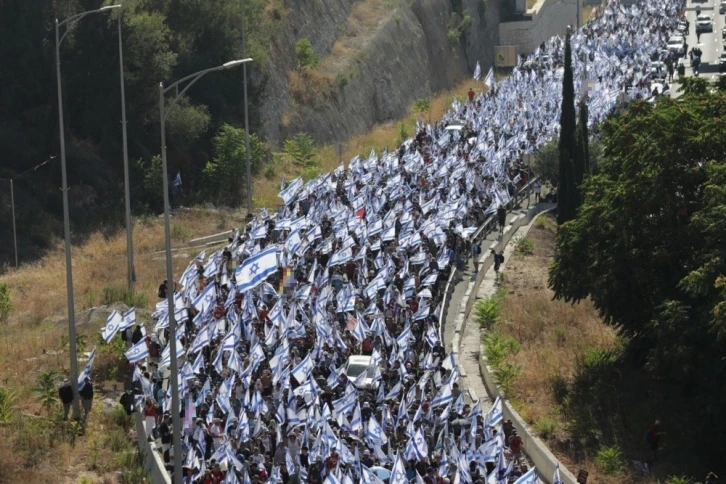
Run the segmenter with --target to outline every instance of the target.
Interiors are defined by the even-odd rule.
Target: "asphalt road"
[[[719,69],[718,60],[724,49],[721,30],[726,24],[725,14],[719,14],[719,8],[720,0],[689,0],[687,5],[686,12],[687,19],[690,23],[690,31],[687,40],[689,50],[694,47],[700,48],[703,52],[701,60],[701,65],[699,75],[711,80],[715,77],[719,75]],[[701,34],[700,43],[697,39],[696,30],[696,8],[698,5],[701,9],[701,13],[712,17],[713,23],[713,32],[705,32]],[[693,74],[688,56],[685,57],[686,69],[686,75],[690,76]]]

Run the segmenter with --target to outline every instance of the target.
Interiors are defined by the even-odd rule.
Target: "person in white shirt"
[[[534,184],[535,199],[535,203],[539,203],[540,202],[541,192],[541,184],[539,180],[536,180]]]

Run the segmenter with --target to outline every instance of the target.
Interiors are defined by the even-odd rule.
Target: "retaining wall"
[[[515,45],[517,54],[528,54],[533,52],[539,47],[541,43],[556,35],[564,37],[568,26],[575,25],[577,7],[576,0],[539,0],[533,8],[527,10],[526,15],[529,19],[525,20],[499,23],[499,30],[500,45]]]
[[[144,419],[140,412],[134,412],[134,418],[139,449],[144,456],[145,462],[145,468],[151,477],[153,484],[171,484],[171,477],[165,468],[162,454],[160,449],[155,442],[148,441],[148,437],[145,431]]]
[[[486,389],[492,401],[501,396],[504,420],[510,419],[522,439],[524,450],[529,459],[536,468],[541,481],[551,483],[558,460],[549,450],[512,406],[493,378],[493,372],[488,366],[484,347],[480,345],[479,369]],[[486,272],[492,264],[492,258],[489,249],[494,249],[499,251],[511,241],[512,237],[520,227],[527,226],[541,214],[554,208],[554,204],[538,204],[517,215],[505,229],[501,239],[493,241],[489,247],[482,247],[483,253],[479,261],[479,271],[475,280],[470,282],[466,292],[461,302],[456,321],[456,327],[452,344],[458,366],[459,356],[460,338],[466,328],[467,318],[476,300],[476,295]],[[560,464],[560,473],[563,484],[576,484],[576,478],[567,468]],[[460,373],[465,372],[463,368],[459,366]]]

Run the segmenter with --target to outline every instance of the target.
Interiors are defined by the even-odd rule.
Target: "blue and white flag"
[[[182,186],[182,180],[181,175],[179,170],[173,182],[173,186],[176,187]]]
[[[494,426],[502,420],[503,416],[503,406],[501,398],[497,397],[491,408],[488,413],[490,421],[490,425]]]
[[[388,441],[387,437],[385,433],[380,425],[374,416],[370,416],[366,430],[366,438],[372,446],[381,446],[385,445]]]
[[[283,199],[284,205],[288,205],[295,200],[295,197],[300,188],[303,186],[303,181],[301,177],[299,177],[294,180],[285,188],[280,192],[278,196]]]
[[[493,69],[491,67],[487,75],[484,80],[484,84],[490,89],[495,86],[495,83]]]
[[[148,347],[146,343],[146,339],[142,338],[138,343],[124,353],[130,363],[134,363],[143,359],[149,356],[149,352]]]
[[[136,312],[134,306],[127,311],[127,312],[122,315],[122,323],[119,330],[122,331],[136,324]]]
[[[552,484],[563,484],[560,473],[560,468],[559,461],[556,465],[556,470],[555,468]]]
[[[86,379],[90,377],[92,366],[95,358],[96,352],[96,348],[94,347],[88,360],[83,370],[79,375],[78,380],[78,391],[82,390],[85,385]]]
[[[481,75],[481,67],[479,62],[477,61],[476,67],[474,72],[473,79],[477,80],[478,81],[480,79]]]
[[[534,467],[517,479],[514,484],[539,484],[539,480],[535,469]]]
[[[236,271],[237,292],[243,293],[257,286],[263,282],[278,270],[277,248],[273,246],[247,259]]]
[[[301,384],[306,382],[315,366],[315,364],[312,360],[309,353],[308,356],[304,359],[292,370],[291,375]]]
[[[397,453],[394,463],[389,481],[390,484],[409,484],[404,464],[399,453],[398,455]]]
[[[434,398],[431,404],[433,408],[434,407],[442,405],[445,405],[453,400],[452,388],[451,384],[447,383],[447,384],[443,385],[439,392]]]
[[[106,326],[101,329],[102,336],[106,342],[106,343],[110,343],[114,335],[119,331],[123,321],[122,317],[117,311],[113,311],[106,321]]]
[[[217,300],[217,288],[216,283],[212,282],[206,286],[202,292],[195,298],[192,304],[201,315],[205,315],[209,313],[216,304]]]

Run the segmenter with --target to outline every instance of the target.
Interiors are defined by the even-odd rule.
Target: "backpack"
[[[476,255],[474,256],[479,256],[481,252],[480,246],[476,243],[474,243],[472,247],[473,253]]]
[[[158,293],[158,297],[164,299],[162,298],[166,298],[166,292],[165,287],[163,284],[159,286]]]

